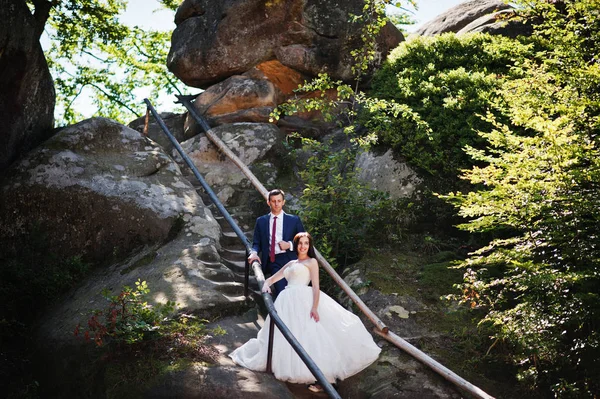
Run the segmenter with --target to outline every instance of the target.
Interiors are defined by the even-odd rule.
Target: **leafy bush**
[[[358,258],[365,249],[370,234],[376,226],[381,207],[386,203],[384,194],[371,189],[357,179],[354,164],[360,146],[349,141],[341,148],[333,148],[332,143],[321,143],[311,139],[302,138],[303,149],[311,154],[304,169],[299,173],[305,185],[302,197],[300,214],[307,228],[311,232],[324,256],[335,258],[340,264],[345,265],[350,261]]]
[[[107,310],[95,310],[87,323],[87,327],[82,332],[80,324],[76,328],[74,333],[77,337],[81,332],[86,340],[92,339],[98,346],[102,346],[106,340],[118,344],[133,344],[144,340],[157,333],[162,321],[167,320],[167,316],[174,311],[175,303],[168,301],[165,305],[153,307],[144,301],[144,296],[150,292],[146,282],[138,280],[134,289],[128,286],[124,286],[122,291],[117,295],[111,295],[108,290],[103,291],[103,296],[110,302]]]
[[[528,3],[524,10],[544,21],[534,29],[536,38],[547,43],[549,50],[542,55],[543,62],[527,61],[515,68],[520,79],[505,82],[500,92],[504,102],[498,104],[499,111],[510,117],[510,123],[528,134],[522,136],[490,114],[485,120],[494,127],[480,134],[489,144],[486,150],[469,149],[470,156],[488,166],[467,170],[463,177],[481,188],[468,194],[452,193],[444,197],[459,207],[461,215],[469,219],[461,228],[471,232],[501,232],[504,237],[493,240],[461,265],[465,272],[465,282],[460,285],[463,301],[486,310],[485,323],[492,327],[496,338],[511,346],[514,363],[520,368],[520,377],[548,397],[575,398],[591,398],[600,396],[600,249],[598,238],[600,231],[600,152],[598,134],[600,130],[600,70],[596,59],[600,41],[599,5],[597,1],[582,0],[555,4],[541,0]]]
[[[480,118],[495,100],[495,90],[508,78],[515,74],[509,67],[532,55],[534,46],[525,39],[518,40],[485,34],[459,36],[449,33],[434,37],[420,37],[403,43],[391,53],[382,69],[375,74],[370,95],[386,102],[386,107],[366,107],[367,112],[361,121],[372,130],[378,132],[381,143],[389,145],[412,164],[434,174],[455,176],[458,170],[471,165],[473,161],[465,155],[463,148],[467,145],[481,147],[485,141],[477,135],[476,130],[490,129],[490,124]]]
[[[125,285],[119,294],[113,296],[106,290],[102,293],[108,301],[108,307],[103,310],[94,310],[85,327],[77,325],[74,332],[74,336],[82,336],[86,341],[94,342],[97,347],[103,347],[109,349],[102,358],[112,360],[117,369],[126,368],[129,375],[117,377],[124,386],[124,390],[137,389],[136,384],[150,379],[159,374],[164,364],[173,365],[181,360],[214,363],[219,355],[218,350],[204,341],[210,335],[222,335],[227,332],[220,327],[210,330],[205,327],[207,320],[199,319],[195,316],[181,313],[174,316],[176,303],[169,301],[162,305],[151,306],[143,299],[151,292],[146,282],[138,280],[135,284],[135,289]],[[147,365],[156,361],[156,365],[147,370]]]

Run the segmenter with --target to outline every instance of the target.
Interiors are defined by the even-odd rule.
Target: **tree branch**
[[[85,84],[91,86],[101,92],[111,100],[117,103],[128,110],[137,117],[138,117],[142,116],[139,114],[130,107],[116,96],[107,92],[101,87],[94,83],[90,82]]]
[[[31,0],[34,5],[34,11],[33,15],[35,23],[34,29],[35,37],[39,40],[44,30],[45,25],[49,17],[50,12],[51,8],[56,5],[52,2],[47,0]]]

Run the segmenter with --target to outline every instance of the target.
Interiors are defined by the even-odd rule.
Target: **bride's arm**
[[[320,294],[319,279],[319,268],[318,263],[315,259],[311,259],[308,265],[310,272],[310,276],[312,285],[313,297],[313,305],[310,313],[310,317],[312,317],[317,323],[319,320],[318,307]]]
[[[284,278],[283,271],[294,261],[290,261],[285,265],[276,273],[272,276],[265,280],[265,282],[262,288],[262,292],[266,292],[271,293],[270,285],[271,286],[272,285],[283,278]]]

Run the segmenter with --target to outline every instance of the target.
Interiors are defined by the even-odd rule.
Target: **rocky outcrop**
[[[274,183],[274,179],[277,174],[277,169],[271,164],[265,164],[265,155],[275,148],[280,147],[284,137],[281,131],[273,124],[255,123],[235,123],[222,125],[212,129],[213,133],[219,137],[240,159],[244,164],[253,168],[259,179],[263,184],[270,185]],[[222,154],[209,140],[205,135],[199,135],[181,144],[184,150],[201,173],[208,184],[212,186],[220,200],[225,203],[229,201],[232,195],[242,187],[248,187],[249,183],[247,179],[236,165]],[[179,160],[179,155],[174,159]]]
[[[21,240],[28,240],[33,230],[46,234],[50,245],[57,255],[66,256],[82,255],[84,259],[104,262],[127,255],[134,248],[163,241],[184,227],[201,236],[218,237],[219,229],[188,181],[182,178],[179,168],[159,147],[136,131],[105,118],[94,118],[63,129],[7,171],[7,176],[0,189],[0,238],[5,249],[13,247],[17,253]]]
[[[283,95],[272,83],[265,79],[259,79],[236,75],[210,87],[197,97],[195,104],[197,109],[203,114],[209,116],[231,113],[240,110],[252,108],[275,106],[283,100]]]
[[[458,32],[472,22],[484,16],[501,10],[512,9],[512,7],[500,0],[471,0],[460,4],[437,16],[437,17],[425,24],[414,33],[419,35],[430,36],[448,32]]]
[[[372,152],[363,152],[357,157],[356,166],[358,169],[357,177],[374,189],[388,193],[392,199],[404,198],[411,197],[415,192],[422,179],[404,162],[399,161],[394,158],[392,150],[388,149],[385,153],[379,154]]]
[[[207,89],[196,98],[193,104],[197,112],[208,120],[209,125],[221,125],[225,123],[246,122],[268,122],[270,114],[277,105],[285,100],[284,94],[271,82],[265,78],[235,75]],[[185,122],[184,129],[186,133],[192,136],[201,132],[200,128],[193,117],[188,113]]]
[[[321,72],[327,72],[335,79],[349,80],[352,76],[350,68],[351,62],[350,51],[362,44],[358,35],[359,27],[349,24],[350,14],[360,14],[364,3],[360,0],[342,1],[307,0],[279,0],[268,2],[261,0],[234,0],[219,2],[211,2],[207,0],[185,0],[178,9],[175,19],[177,27],[172,36],[172,44],[167,62],[168,68],[187,85],[204,88],[231,76],[241,74],[266,61],[277,60],[282,64],[299,72],[314,76]],[[403,40],[401,33],[391,24],[386,24],[378,39],[378,59],[382,61],[390,50]]]
[[[505,36],[514,38],[518,36],[528,36],[532,34],[533,30],[532,25],[530,21],[524,21],[513,18],[516,16],[514,9],[504,9],[484,15],[473,21],[457,32],[457,36],[468,33],[475,33],[479,32]]]
[[[53,82],[39,41],[35,34],[33,18],[25,2],[18,0],[0,0],[0,61],[0,173],[20,156],[46,139],[52,134],[55,97]]]
[[[136,119],[128,124],[128,126],[147,136],[158,144],[169,154],[174,147],[169,139],[152,115],[149,115],[147,131],[145,134],[144,130],[146,123],[146,117],[144,116]],[[179,114],[164,112],[166,113],[160,113],[160,116],[170,132],[176,139],[180,143],[194,136],[184,129],[184,124],[187,114]]]

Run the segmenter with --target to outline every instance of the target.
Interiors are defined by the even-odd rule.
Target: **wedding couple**
[[[257,219],[253,239],[253,251],[248,258],[250,262],[260,260],[264,273],[272,275],[265,281],[262,292],[276,292],[275,309],[280,317],[327,378],[332,383],[358,373],[376,360],[381,350],[376,344],[358,317],[345,309],[319,289],[319,268],[315,256],[312,237],[305,231],[299,217],[284,213],[282,208],[285,203],[284,191],[273,190],[269,193],[267,202],[272,212]],[[272,370],[277,379],[297,383],[314,384],[315,378],[276,326],[273,343]],[[267,316],[264,326],[258,333],[257,338],[252,339],[231,353],[230,357],[239,365],[257,371],[265,371],[267,362],[267,351],[271,316]],[[317,385],[311,385],[310,390],[317,391],[321,389]]]

